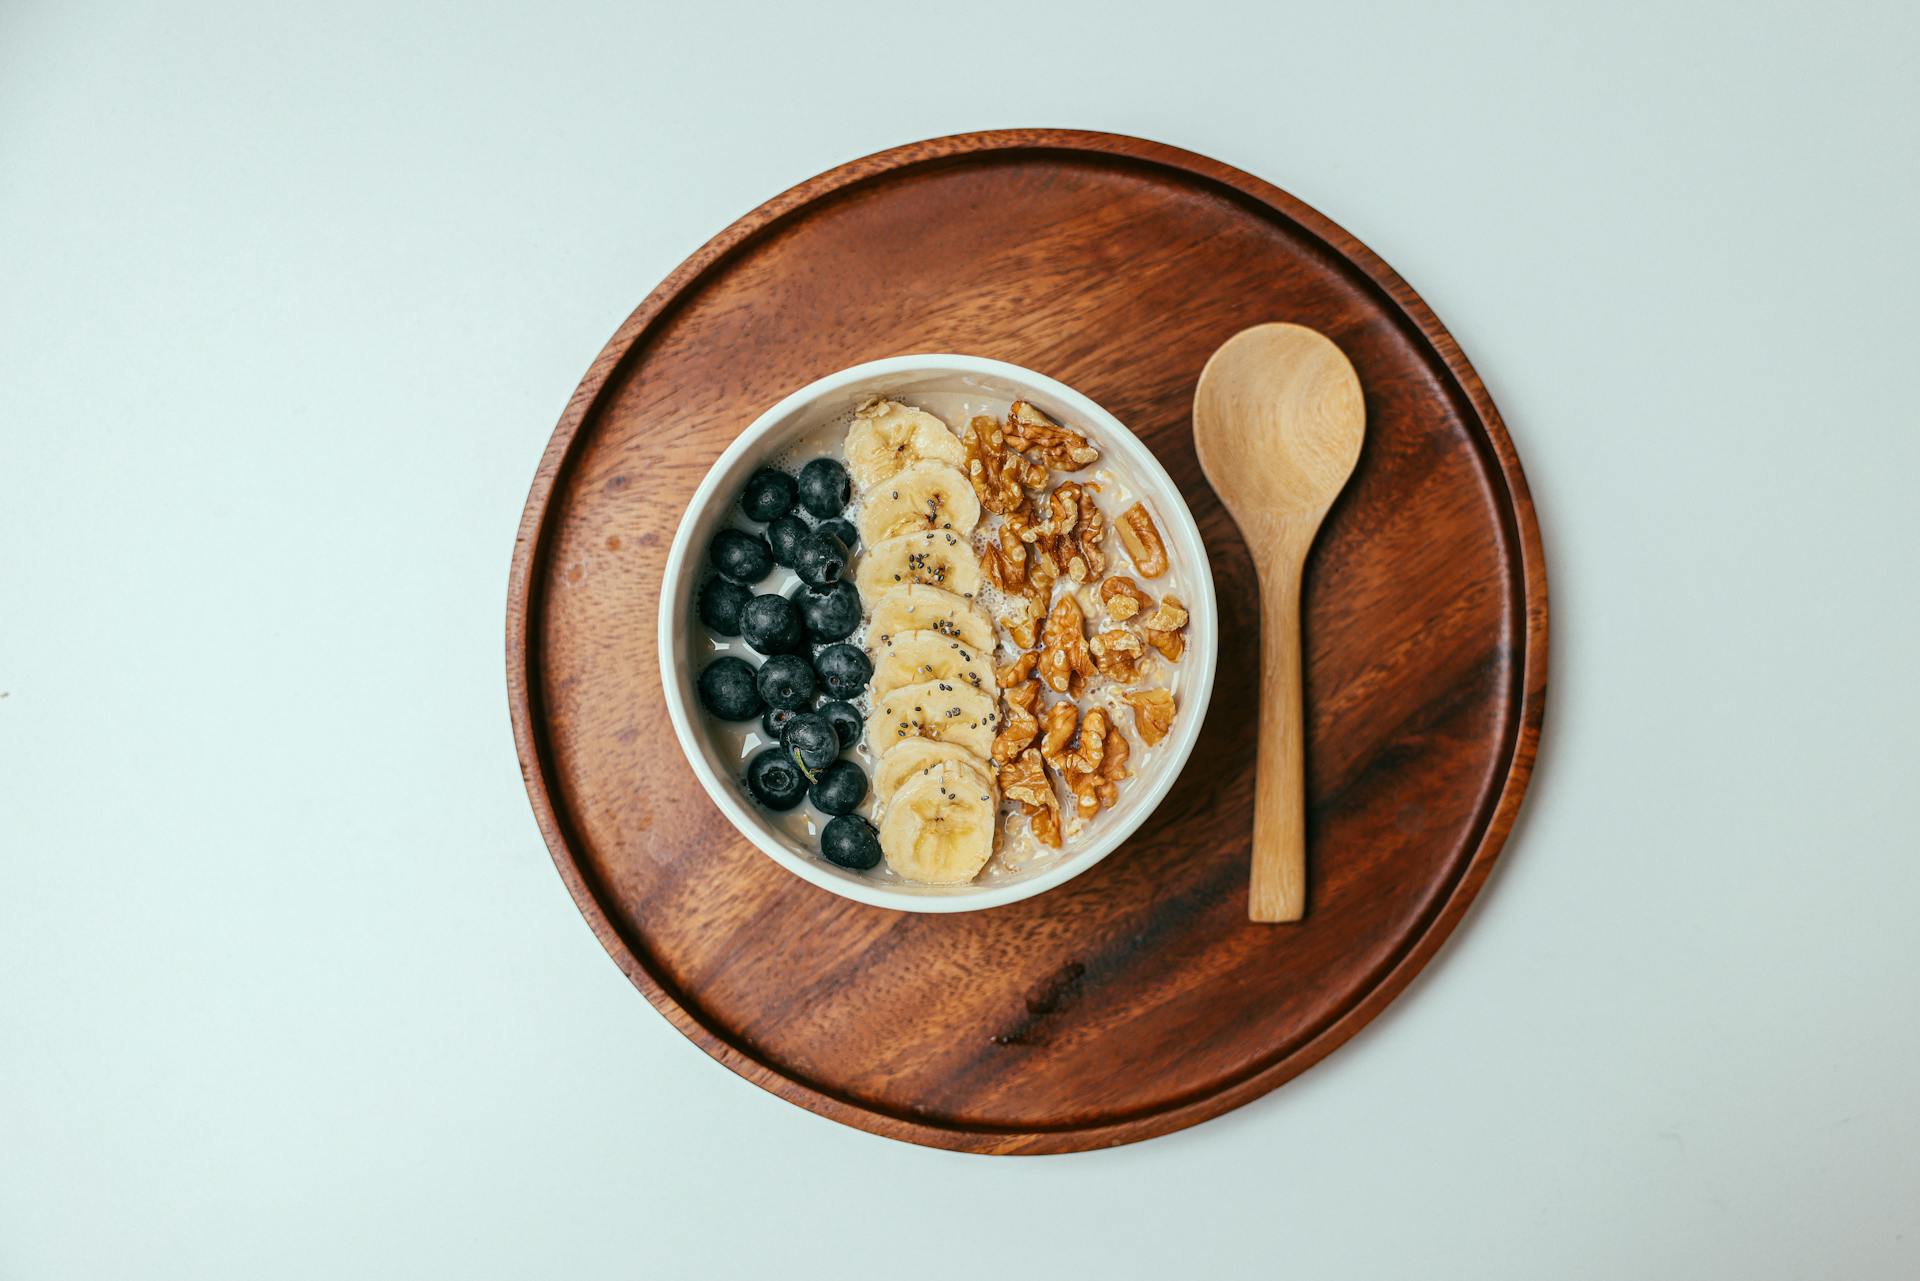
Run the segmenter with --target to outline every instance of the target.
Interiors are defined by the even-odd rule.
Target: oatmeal
[[[1099,440],[1031,405],[936,392],[917,405],[874,397],[788,452],[799,472],[776,466],[756,471],[739,500],[746,521],[714,538],[699,613],[715,656],[698,677],[700,700],[742,761],[746,790],[794,838],[816,840],[828,861],[877,877],[938,886],[1019,873],[1059,857],[1115,807],[1172,725],[1188,616],[1154,513],[1103,459]]]

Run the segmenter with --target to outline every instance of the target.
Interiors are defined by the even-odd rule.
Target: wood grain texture
[[[1307,558],[1324,518],[1351,475],[1365,439],[1365,407],[1357,375],[1339,346],[1319,332],[1296,324],[1272,322],[1251,327],[1228,339],[1205,364],[1195,393],[1192,426],[1196,455],[1213,490],[1234,520],[1254,561],[1261,597],[1261,675],[1248,918],[1263,922],[1294,922],[1304,915],[1306,894],[1304,752],[1300,593]]]
[[[1192,153],[1113,135],[1023,129],[932,140],[857,160],[783,194],[719,234],[651,293],[601,352],[568,405],[536,474],[511,565],[507,638],[510,708],[529,795],[559,872],[602,944],[646,997],[688,1037],[744,1078],[830,1118],[904,1140],[978,1152],[1054,1153],[1146,1139],[1223,1113],[1293,1077],[1349,1038],[1402,989],[1452,930],[1490,870],[1516,814],[1532,765],[1545,696],[1547,604],[1539,534],[1516,454],[1485,389],[1440,323],[1405,283],[1349,235],[1273,186]],[[1187,496],[1207,540],[1223,612],[1219,678],[1204,734],[1170,797],[1126,846],[1067,886],[1007,908],[956,915],[907,915],[847,902],[794,878],[740,840],[701,792],[666,726],[652,637],[660,569],[681,510],[714,457],[756,414],[794,387],[857,361],[917,351],[958,351],[1011,360],[1055,375],[1102,402],[1148,442]],[[1322,329],[1351,357],[1367,397],[1368,447],[1306,566],[1303,604],[1310,910],[1303,924],[1280,931],[1245,919],[1259,631],[1248,548],[1200,476],[1188,422],[1194,383],[1208,354],[1238,329],[1278,317]]]

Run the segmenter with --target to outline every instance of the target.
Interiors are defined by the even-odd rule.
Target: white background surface
[[[1808,5],[824,6],[107,4],[0,2],[0,1273],[0,1278],[733,1276],[1912,1277],[1920,1268],[1916,634],[1916,23],[1909,5]],[[1347,226],[1413,281],[1462,341],[1510,421],[1541,509],[1553,584],[1553,684],[1541,770],[1502,868],[1454,941],[1394,1009],[1328,1062],[1257,1105],[1192,1131],[1110,1153],[1012,1162],[919,1150],[835,1126],[740,1082],[668,1028],[603,956],[554,875],[523,796],[505,717],[501,621],[511,537],[537,456],[577,377],[629,309],[689,251],[758,201],[844,159],[924,135],[1027,123],[1131,131],[1212,154],[1281,184]]]

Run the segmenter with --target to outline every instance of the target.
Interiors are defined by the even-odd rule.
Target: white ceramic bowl
[[[665,564],[658,623],[659,662],[669,714],[681,747],[712,801],[746,839],[790,872],[835,894],[867,904],[906,911],[951,912],[987,908],[1025,899],[1072,879],[1120,847],[1170,791],[1199,734],[1211,694],[1217,659],[1217,609],[1207,554],[1190,510],[1164,469],[1140,440],[1096,402],[1051,378],[1005,362],[947,353],[875,360],[828,375],[786,397],[750,424],[713,464],[684,513]],[[732,521],[732,505],[749,475],[800,438],[843,417],[868,396],[887,393],[912,403],[917,396],[954,393],[1003,401],[1026,399],[1064,423],[1083,428],[1153,509],[1189,600],[1188,647],[1179,668],[1179,709],[1171,732],[1122,791],[1120,804],[1100,815],[1054,862],[962,886],[921,886],[837,867],[769,821],[744,787],[740,764],[719,750],[719,738],[696,697],[695,678],[710,655],[697,649],[693,597],[704,576],[704,551],[715,532]]]

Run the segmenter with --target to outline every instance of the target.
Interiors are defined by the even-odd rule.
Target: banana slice
[[[876,659],[870,687],[877,698],[905,685],[926,682],[966,686],[996,698],[999,691],[990,656],[936,630],[919,630],[887,635],[887,639],[871,638]]]
[[[954,532],[945,530],[924,530],[866,544],[868,549],[860,558],[853,577],[863,601],[872,602],[899,587],[914,584],[939,588],[968,599],[979,591],[981,580],[980,561],[965,538]]]
[[[951,885],[968,883],[977,875],[993,853],[997,805],[990,788],[983,787],[977,773],[952,762],[938,764],[927,773],[915,776],[893,795],[879,824],[879,840],[889,867],[904,879],[926,884]]]
[[[966,475],[952,464],[936,461],[920,461],[905,467],[887,479],[863,491],[856,523],[861,540],[870,547],[896,535],[923,530],[951,531],[964,541],[979,521],[980,503]]]
[[[850,474],[855,487],[865,490],[886,480],[905,467],[919,461],[937,461],[964,468],[965,447],[944,422],[931,413],[890,400],[876,399],[858,409],[844,444]]]
[[[997,790],[993,779],[967,749],[956,744],[929,739],[913,737],[902,740],[881,755],[875,764],[873,786],[874,796],[883,804],[904,784],[923,774],[930,774],[939,764],[950,763],[973,772],[984,789],[993,792]]]
[[[966,749],[984,763],[989,758],[996,731],[997,714],[993,698],[969,687],[929,681],[900,687],[875,700],[875,709],[866,726],[870,745],[876,753],[885,753],[908,738],[921,737],[955,744]]]
[[[870,607],[867,633],[869,647],[884,643],[887,637],[914,630],[932,630],[962,641],[981,651],[990,653],[994,644],[993,623],[963,598],[940,588],[918,584],[904,584],[889,589],[875,598],[862,587],[861,592]]]

